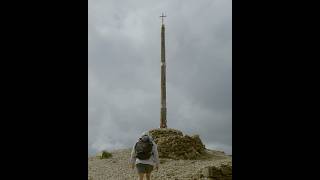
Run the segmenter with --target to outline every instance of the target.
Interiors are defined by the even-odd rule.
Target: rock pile
[[[208,180],[232,180],[232,165],[230,164],[221,164],[221,165],[217,167],[215,166],[210,166],[206,167],[201,170],[195,175],[194,174],[193,179]]]
[[[149,131],[150,134],[153,138],[155,142],[158,146],[159,157],[161,158],[180,159],[196,159],[202,155],[205,151],[205,147],[200,138],[199,135],[190,136],[186,135],[185,135],[180,131],[175,129],[165,128],[160,128],[156,129],[153,129]]]

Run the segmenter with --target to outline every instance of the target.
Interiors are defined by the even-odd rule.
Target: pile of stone
[[[150,134],[158,146],[159,157],[161,158],[180,159],[196,159],[202,155],[205,151],[205,146],[198,135],[191,136],[185,135],[180,131],[175,129],[165,128],[160,128],[156,129],[153,129],[149,131]]]
[[[193,179],[208,180],[232,180],[232,165],[230,164],[223,164],[218,167],[214,166],[209,166],[204,168],[197,173],[193,178]]]

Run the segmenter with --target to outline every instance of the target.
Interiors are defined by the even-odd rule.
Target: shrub
[[[111,157],[112,155],[112,154],[106,151],[102,151],[102,153],[100,157],[100,159],[106,159]]]

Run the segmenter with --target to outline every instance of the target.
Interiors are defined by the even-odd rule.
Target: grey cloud
[[[91,154],[103,149],[113,149],[131,147],[139,135],[145,130],[159,126],[160,110],[160,20],[159,16],[163,10],[168,15],[165,19],[166,29],[167,85],[168,127],[179,129],[187,133],[200,134],[205,143],[214,148],[221,148],[230,153],[232,145],[232,108],[231,73],[232,69],[231,0],[171,1],[167,0],[161,1],[142,0],[138,1],[115,1],[89,0],[89,20],[88,24],[89,56],[89,67],[88,108],[89,112],[88,127],[89,135],[88,149]]]

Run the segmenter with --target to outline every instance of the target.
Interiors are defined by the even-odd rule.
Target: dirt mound
[[[159,156],[160,158],[181,159],[196,159],[200,157],[205,153],[205,146],[202,142],[199,136],[200,135],[188,136],[190,135],[185,135],[180,131],[175,129],[163,128],[159,128],[157,129],[153,129],[149,131],[150,134],[153,138],[155,142],[158,146]]]

